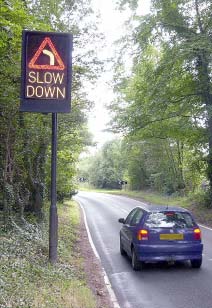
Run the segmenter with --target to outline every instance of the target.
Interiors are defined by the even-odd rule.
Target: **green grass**
[[[59,206],[58,212],[59,220],[58,263],[54,266],[50,265],[48,261],[48,224],[36,226],[31,224],[24,230],[18,228],[8,233],[0,232],[0,308],[7,308],[14,307],[18,308],[22,307],[26,308],[30,307],[61,308],[92,308],[96,307],[96,301],[91,291],[87,286],[80,256],[75,247],[76,240],[79,230],[80,213],[77,204],[74,202],[67,201],[64,206]]]

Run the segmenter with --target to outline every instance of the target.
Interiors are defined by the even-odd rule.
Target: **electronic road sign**
[[[51,113],[62,112],[66,113],[71,111],[71,91],[72,69],[72,52],[73,38],[71,34],[63,33],[44,32],[32,31],[23,31],[22,50],[22,72],[21,95],[21,100],[20,111],[35,112],[53,112]]]

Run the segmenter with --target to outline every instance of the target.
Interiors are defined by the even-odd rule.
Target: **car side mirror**
[[[124,224],[125,223],[125,219],[124,218],[120,218],[119,217],[118,222]]]

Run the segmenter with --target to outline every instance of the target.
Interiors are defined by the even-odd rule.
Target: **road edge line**
[[[201,224],[199,223],[198,223],[200,227],[202,227],[208,230],[212,231],[212,228],[209,227]]]
[[[206,229],[212,231],[212,228],[209,227],[198,222],[198,220],[196,220],[198,225],[201,227]],[[182,208],[189,211],[190,210],[183,207]]]
[[[121,308],[118,303],[116,296],[114,292],[108,276],[106,272],[102,266],[101,266],[104,278],[105,284],[108,290],[111,300],[111,301],[113,304],[114,308]],[[83,216],[86,229],[88,237],[89,242],[91,246],[95,256],[99,259],[99,260],[101,264],[101,260],[96,248],[92,239],[92,237],[88,226],[87,219],[84,208],[83,207],[79,201],[76,202],[78,202],[83,213]]]

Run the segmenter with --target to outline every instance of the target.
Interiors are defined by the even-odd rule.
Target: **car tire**
[[[136,271],[141,270],[141,263],[138,259],[135,252],[134,248],[132,248],[132,257],[131,262],[133,270]]]
[[[121,236],[120,239],[120,253],[123,257],[126,253],[124,249],[123,250],[123,245],[121,240]]]
[[[195,260],[190,260],[192,268],[200,268],[202,264],[202,257],[201,259]]]

